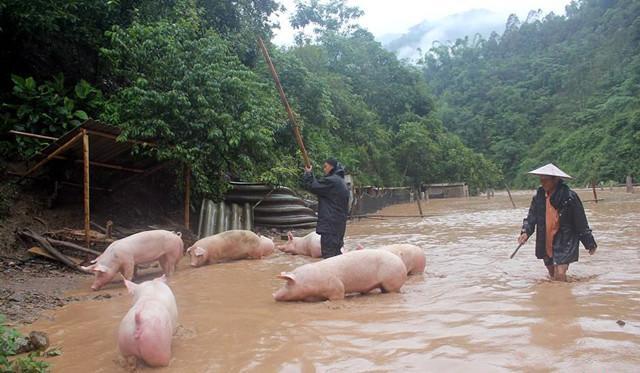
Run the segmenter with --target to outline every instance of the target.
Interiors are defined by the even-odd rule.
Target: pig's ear
[[[80,268],[84,271],[88,272],[92,272],[96,265],[94,264],[87,266],[81,266]]]
[[[292,241],[294,237],[291,231],[290,230],[287,234],[288,238],[288,241]]]
[[[193,247],[189,247],[188,249],[187,247],[186,253],[189,254]]]
[[[128,280],[122,276],[126,287],[129,293],[130,294],[134,294],[134,293],[136,289],[139,285],[136,284],[131,281]]]
[[[287,283],[294,283],[295,281],[295,276],[293,273],[289,272],[281,272],[277,277],[281,279],[287,280]]]
[[[154,279],[154,281],[159,281],[165,283],[167,282],[167,278],[165,274],[161,275],[163,276]]]
[[[199,246],[195,248],[194,252],[196,256],[203,256],[205,254],[206,250]]]
[[[101,272],[105,273],[108,272],[109,269],[105,266],[101,264],[95,264],[95,265],[91,270],[95,272]]]
[[[362,244],[358,243],[356,249],[354,250],[363,250],[364,248],[364,246]]]

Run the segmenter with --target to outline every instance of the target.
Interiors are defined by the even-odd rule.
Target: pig
[[[164,230],[151,230],[137,233],[111,243],[101,255],[91,262],[90,266],[82,267],[83,270],[95,273],[95,280],[91,287],[94,291],[98,290],[107,283],[111,281],[117,273],[121,273],[127,280],[132,280],[134,273],[135,265],[148,263],[158,260],[165,275],[171,275],[175,270],[177,264],[183,255],[184,245],[180,233],[175,233]]]
[[[424,272],[426,265],[426,259],[423,250],[418,246],[410,244],[393,244],[382,247],[381,250],[386,250],[400,257],[406,267],[408,275],[417,274],[421,274]]]
[[[173,293],[166,283],[166,275],[137,285],[123,277],[124,281],[129,293],[133,295],[133,305],[121,321],[118,333],[118,347],[122,355],[126,357],[134,356],[140,359],[150,366],[155,367],[168,366],[171,358],[171,351],[172,339],[177,327],[177,319],[178,315],[176,301]]]
[[[283,252],[296,255],[304,255],[316,258],[322,257],[321,248],[321,236],[315,232],[312,232],[303,237],[294,237],[292,232],[288,232],[288,240],[286,244],[278,246],[278,249]]]
[[[200,239],[187,249],[187,254],[189,254],[191,259],[191,266],[197,267],[216,262],[231,260],[236,260],[249,258],[258,259],[272,254],[274,250],[274,242],[269,238],[264,236],[260,236],[248,230],[231,230]]]
[[[337,300],[344,299],[345,295],[351,293],[358,293],[365,294],[378,287],[383,292],[398,292],[408,277],[405,265],[398,256],[383,250],[357,250],[316,262],[307,264],[297,268],[292,272],[283,272],[277,277],[286,280],[285,285],[272,295],[276,301],[310,301]]]

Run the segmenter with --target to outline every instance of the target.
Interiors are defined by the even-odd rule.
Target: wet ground
[[[170,367],[159,371],[193,372],[404,371],[578,371],[609,372],[638,371],[640,361],[640,194],[629,194],[599,190],[600,203],[584,202],[599,248],[591,258],[581,246],[581,261],[569,267],[570,283],[549,282],[543,264],[535,259],[533,241],[524,246],[513,260],[507,259],[516,246],[516,238],[532,192],[519,192],[514,196],[519,209],[513,209],[505,195],[498,194],[491,200],[480,198],[431,201],[423,205],[427,218],[364,219],[348,226],[347,245],[352,247],[358,242],[368,247],[405,242],[421,245],[427,255],[427,270],[423,276],[411,276],[399,294],[374,294],[333,302],[311,303],[275,303],[271,295],[282,283],[274,275],[311,261],[307,258],[278,254],[261,261],[243,261],[190,269],[185,258],[170,284],[177,298],[180,326],[173,342],[173,357]],[[57,372],[118,372],[130,369],[117,355],[116,335],[119,322],[130,306],[130,298],[120,286],[112,286],[103,292],[113,295],[111,299],[73,303],[48,313],[29,328],[49,332],[52,345],[62,347],[63,355],[49,360]],[[418,211],[414,205],[388,207],[383,214],[412,214]],[[580,191],[583,200],[594,199],[589,191]],[[88,278],[81,285],[86,290],[92,281]],[[80,290],[68,296],[81,296],[88,293]]]

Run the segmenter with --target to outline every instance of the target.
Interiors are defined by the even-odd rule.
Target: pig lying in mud
[[[233,230],[206,237],[194,243],[187,251],[191,258],[191,265],[197,267],[216,262],[251,258],[258,259],[272,254],[274,249],[274,244],[271,239],[263,236],[259,236],[250,231],[244,230]]]
[[[408,275],[417,274],[421,274],[424,272],[426,265],[426,259],[423,250],[418,246],[411,244],[393,244],[382,247],[381,250],[386,250],[400,257],[406,267]]]
[[[303,255],[318,258],[322,257],[321,248],[321,236],[315,232],[312,232],[303,237],[294,237],[292,232],[288,232],[288,241],[283,245],[279,245],[278,249],[283,252],[296,255]]]
[[[135,265],[149,263],[158,260],[165,275],[171,275],[175,270],[177,264],[183,254],[184,246],[181,235],[164,230],[151,230],[137,233],[111,243],[103,253],[93,261],[90,266],[82,267],[83,270],[95,273],[95,280],[91,287],[92,290],[98,290],[107,283],[112,280],[117,273],[121,273],[127,280],[132,280],[134,273]]]
[[[307,264],[297,268],[292,272],[283,272],[277,277],[286,280],[286,284],[272,295],[276,301],[315,301],[343,299],[346,294],[353,293],[365,294],[377,288],[384,292],[398,292],[408,277],[405,265],[398,256],[383,250],[357,250],[317,262]]]
[[[133,295],[133,305],[121,321],[118,333],[118,346],[122,355],[126,357],[135,356],[151,367],[168,366],[171,358],[171,350],[172,338],[177,326],[177,307],[174,295],[166,282],[165,275],[150,281],[144,282],[138,285],[125,279],[124,281],[129,293]]]

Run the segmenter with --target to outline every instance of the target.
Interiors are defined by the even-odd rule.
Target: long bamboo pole
[[[591,184],[592,186],[592,191],[594,196],[594,200],[597,205],[598,201],[596,189],[596,182],[594,179]]]
[[[90,205],[89,170],[89,136],[86,130],[84,128],[82,131],[83,143],[83,162],[84,176],[83,185],[84,207],[84,222],[85,240],[87,248],[90,248]]]
[[[301,133],[297,122],[286,97],[277,73],[262,38],[258,37],[258,43],[271,74],[281,99],[286,111],[293,130],[296,141],[302,153],[304,161],[306,167],[310,167],[311,165],[307,152],[305,148]]]

